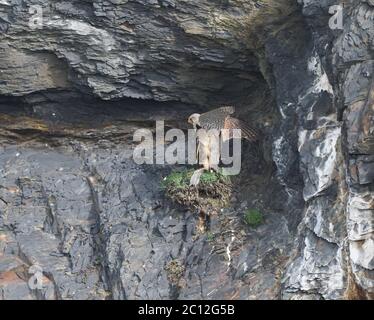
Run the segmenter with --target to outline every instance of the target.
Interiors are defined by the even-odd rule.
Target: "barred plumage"
[[[235,112],[235,108],[231,106],[226,106],[216,109],[212,110],[202,114],[195,114],[191,115],[188,122],[207,130],[214,129],[220,130],[225,129],[242,129],[242,137],[250,141],[254,142],[259,140],[260,136],[258,130],[250,126],[243,121],[238,119],[230,116]]]
[[[192,124],[195,129],[202,128],[206,130],[216,129],[217,130],[229,129],[231,131],[228,139],[232,138],[233,134],[232,129],[241,129],[242,137],[252,142],[260,141],[260,135],[257,130],[241,120],[230,116],[235,112],[235,108],[231,106],[224,106],[202,114],[195,113],[189,117],[188,122]],[[204,170],[212,170],[210,169],[218,170],[218,164],[214,160],[218,160],[214,156],[215,154],[212,142],[209,136],[202,138],[200,136],[198,140],[197,155],[199,163],[203,165],[203,168],[195,171],[190,181],[190,185],[197,185]]]

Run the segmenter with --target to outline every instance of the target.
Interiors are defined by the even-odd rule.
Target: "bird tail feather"
[[[243,138],[252,142],[256,142],[260,140],[260,132],[256,129],[250,126],[246,123],[242,121],[240,121],[240,127],[242,131],[242,136]]]

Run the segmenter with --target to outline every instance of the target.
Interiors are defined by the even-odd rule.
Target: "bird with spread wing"
[[[260,136],[257,130],[241,120],[230,116],[235,113],[235,108],[231,106],[224,106],[219,108],[212,110],[202,114],[194,113],[188,119],[188,123],[192,124],[195,130],[200,129],[205,129],[206,131],[214,129],[220,131],[224,129],[228,129],[230,133],[229,138],[233,138],[232,131],[234,129],[240,129],[242,134],[242,138],[252,142],[258,141]],[[204,170],[209,170],[213,169],[217,171],[218,167],[217,164],[212,162],[212,137],[208,136],[199,136],[198,140],[197,155],[200,164],[203,164],[203,168],[194,172],[190,182],[191,185],[197,185]]]

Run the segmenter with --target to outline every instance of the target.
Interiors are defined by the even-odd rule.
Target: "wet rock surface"
[[[374,9],[372,1],[344,1],[342,29],[329,29],[329,7],[340,2],[311,0],[253,1],[92,1],[50,2],[6,0],[0,3],[0,262],[0,299],[369,299],[373,298],[373,122],[373,65]],[[201,215],[169,201],[160,187],[161,180],[179,166],[137,165],[132,159],[132,134],[138,128],[154,128],[154,120],[165,120],[167,127],[187,128],[185,120],[189,114],[227,103],[236,104],[239,118],[259,124],[264,136],[262,153],[255,153],[250,145],[244,144],[242,173],[234,179],[232,200],[227,208],[206,218],[203,230]],[[243,213],[252,207],[264,213],[264,223],[255,229],[244,224]],[[40,29],[29,26],[31,5],[40,5],[43,10],[43,25]],[[35,290],[29,282],[35,265],[42,267],[43,287]]]

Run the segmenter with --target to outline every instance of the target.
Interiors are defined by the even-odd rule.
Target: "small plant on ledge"
[[[246,224],[253,228],[255,228],[262,224],[263,224],[264,220],[262,213],[259,210],[255,209],[248,209],[244,214],[244,220]]]

